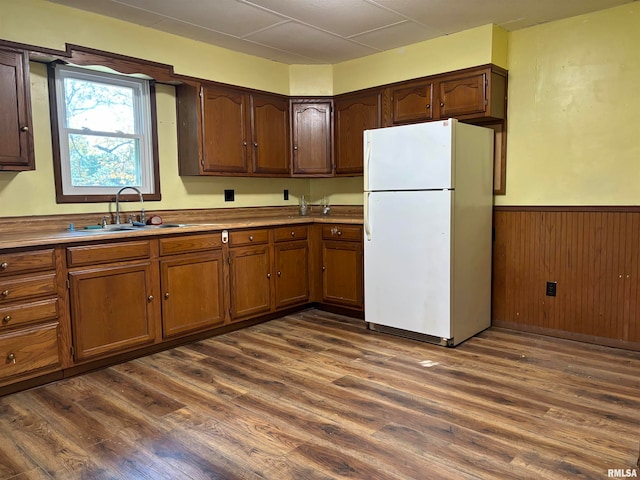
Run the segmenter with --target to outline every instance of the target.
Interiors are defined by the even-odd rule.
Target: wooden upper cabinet
[[[331,126],[332,100],[317,101],[293,100],[291,104],[292,130],[292,174],[300,176],[316,175],[321,176],[330,176],[332,172],[332,130]]]
[[[290,172],[289,109],[288,99],[276,96],[253,94],[251,98],[252,164],[252,172],[259,174],[270,174],[270,176],[288,176]]]
[[[29,58],[27,52],[21,52],[8,49],[0,49],[0,171],[18,171],[35,169],[32,127],[29,74]]]
[[[455,117],[460,115],[475,114],[480,114],[484,113],[487,103],[486,87],[487,85],[487,77],[485,71],[478,74],[471,74],[439,82],[440,117],[444,118]]]
[[[363,173],[363,134],[364,130],[379,128],[381,124],[381,91],[353,94],[348,94],[337,97],[335,101],[334,131],[335,139],[335,175],[357,175]]]
[[[203,153],[202,165],[205,172],[234,173],[247,173],[249,164],[248,157],[248,118],[247,111],[249,103],[247,95],[241,92],[210,86],[206,86],[201,89],[202,113],[202,133]]]
[[[391,105],[391,113],[390,117],[391,125],[396,125],[433,120],[433,98],[434,86],[433,81],[421,80],[413,82],[407,82],[390,88]]]

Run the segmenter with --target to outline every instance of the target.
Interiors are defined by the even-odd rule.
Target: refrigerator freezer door
[[[453,137],[457,120],[449,120],[393,127],[365,131],[364,140],[364,191],[370,191],[450,189],[454,188],[453,181],[454,164]]]
[[[451,338],[451,256],[452,242],[451,219],[454,191],[435,191],[387,192],[372,192],[368,200],[370,239],[365,240],[365,321],[393,327],[443,338]]]

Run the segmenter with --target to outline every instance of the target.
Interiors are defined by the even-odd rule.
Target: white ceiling
[[[48,0],[56,3],[113,17],[155,29],[233,50],[289,64],[332,64],[488,24],[495,23],[508,31],[630,3],[636,0]]]

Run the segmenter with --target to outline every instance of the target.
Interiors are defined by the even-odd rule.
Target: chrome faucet
[[[132,189],[138,193],[141,206],[143,205],[143,195],[138,188],[131,186],[125,186],[119,190],[116,194],[116,214],[115,218],[116,222],[115,222],[118,226],[120,223],[120,208],[119,204],[121,191],[122,192],[127,189]],[[141,207],[140,218],[141,223],[145,224],[145,211],[143,207]]]

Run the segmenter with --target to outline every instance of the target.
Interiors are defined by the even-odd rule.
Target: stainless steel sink
[[[169,223],[158,225],[140,225],[140,226],[128,224],[111,224],[101,227],[96,228],[94,227],[75,230],[75,232],[89,234],[100,234],[124,232],[146,231],[151,230],[173,228],[177,229],[186,227],[207,226],[214,226],[218,224],[191,224]]]

